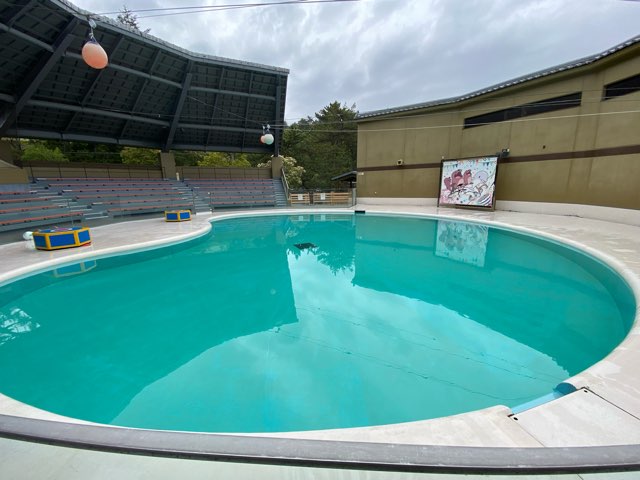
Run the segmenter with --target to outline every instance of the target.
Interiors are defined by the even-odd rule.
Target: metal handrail
[[[284,188],[285,198],[288,206],[289,204],[289,185],[286,176],[285,171],[283,166],[281,169],[281,175],[282,183]]]

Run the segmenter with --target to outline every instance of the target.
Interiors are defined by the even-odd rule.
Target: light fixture
[[[260,138],[260,142],[269,145],[273,144],[274,140],[274,136],[270,133],[270,125],[268,124],[265,126],[263,126],[263,134]]]
[[[96,26],[95,20],[89,18],[89,23],[90,29],[89,38],[82,48],[82,59],[91,67],[97,69],[102,69],[106,67],[108,63],[108,57],[106,52],[94,37],[93,30]]]

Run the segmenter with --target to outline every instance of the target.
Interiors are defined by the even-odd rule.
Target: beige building
[[[542,204],[573,206],[573,210],[565,208],[563,213],[572,213],[579,204],[640,210],[640,36],[599,54],[515,79],[463,96],[420,104],[362,113],[358,117],[357,193],[360,203],[404,203],[435,205],[438,195],[441,160],[493,155],[508,149],[508,155],[500,160],[496,184],[497,208],[524,209],[534,201],[539,209]]]

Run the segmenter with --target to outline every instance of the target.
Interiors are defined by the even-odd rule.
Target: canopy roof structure
[[[351,188],[353,188],[357,180],[357,170],[353,170],[353,171],[348,172],[335,176],[330,179],[333,181],[340,181],[349,182]]]
[[[270,129],[276,140],[269,146],[259,142],[265,125],[283,125],[288,69],[193,53],[103,17],[94,15],[62,0],[0,0],[0,137],[14,137],[68,140],[156,148],[163,150],[197,150],[260,153],[277,153],[281,128]],[[92,69],[82,60],[81,51],[90,31],[89,17],[96,22],[95,37],[109,55],[109,65],[101,70]]]

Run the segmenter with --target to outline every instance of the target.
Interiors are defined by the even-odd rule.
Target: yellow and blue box
[[[42,229],[34,232],[33,237],[35,247],[40,250],[52,250],[89,245],[91,241],[90,229],[87,227],[71,227],[65,228]]]
[[[174,210],[172,211],[165,211],[165,221],[170,222],[176,222],[187,221],[191,220],[191,210]]]

